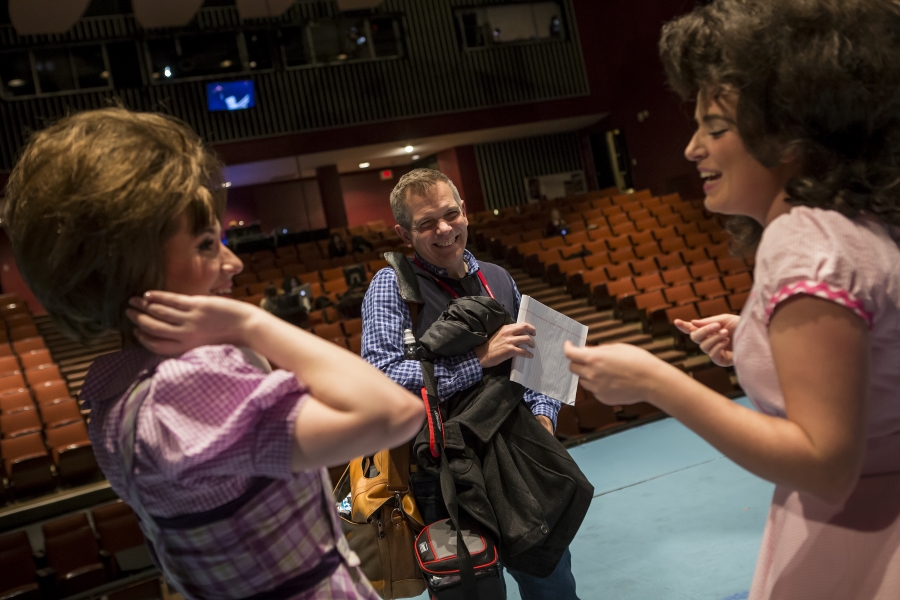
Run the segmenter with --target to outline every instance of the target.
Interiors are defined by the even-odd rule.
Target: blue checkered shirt
[[[362,306],[362,357],[368,362],[383,371],[394,381],[418,395],[424,385],[419,361],[404,359],[403,330],[412,328],[412,321],[408,306],[401,296],[395,271],[389,267],[379,271],[372,280]],[[440,400],[444,399],[479,382],[483,377],[482,366],[473,351],[459,356],[435,360],[435,374]],[[524,399],[534,415],[546,416],[552,420],[555,428],[560,403],[545,395],[526,388]],[[470,274],[477,272],[480,267],[474,256],[466,249],[464,256]],[[417,255],[424,266],[438,276],[448,277],[447,271],[434,266]],[[521,297],[513,281],[515,296],[515,311],[512,317],[516,319]]]

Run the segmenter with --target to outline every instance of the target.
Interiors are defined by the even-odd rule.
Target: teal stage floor
[[[772,491],[774,486],[742,470],[674,419],[664,419],[573,448],[571,453],[596,489],[592,505],[571,547],[574,572],[581,600],[739,600],[747,597]],[[510,600],[520,600],[516,583],[507,575]]]

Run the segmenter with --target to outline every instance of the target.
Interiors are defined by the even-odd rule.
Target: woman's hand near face
[[[151,291],[141,297],[132,298],[126,314],[136,327],[135,332],[138,341],[149,350],[162,356],[176,356],[200,346],[220,344],[247,345],[247,337],[253,317],[259,309],[245,302],[213,296],[191,296],[162,291]]]
[[[733,365],[733,337],[740,320],[739,315],[727,314],[723,314],[710,317],[687,322],[676,318],[673,324],[684,333],[689,334],[692,341],[698,344],[701,350],[710,356],[713,363],[720,366],[728,367]]]
[[[593,394],[601,402],[609,406],[634,404],[640,402],[647,401],[657,374],[663,369],[674,368],[647,351],[631,344],[610,344],[579,348],[566,341],[564,348],[565,355],[570,361],[569,370],[579,376],[581,385]]]

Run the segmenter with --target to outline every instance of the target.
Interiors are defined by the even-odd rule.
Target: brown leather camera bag
[[[425,526],[416,505],[409,483],[409,468],[410,446],[405,444],[399,448],[381,451],[371,456],[352,460],[335,488],[335,501],[340,502],[351,494],[352,510],[349,520],[341,514],[341,525],[351,548],[360,557],[362,570],[373,586],[385,600],[416,597],[426,590],[426,583],[418,566],[415,549],[416,534]]]

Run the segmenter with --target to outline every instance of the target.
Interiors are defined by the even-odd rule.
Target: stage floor
[[[747,597],[764,525],[774,486],[742,470],[674,419],[664,419],[573,448],[569,450],[596,489],[592,505],[571,547],[574,573],[580,600],[739,600]],[[507,575],[510,600],[520,600],[516,583]],[[746,397],[736,400],[746,405]]]

